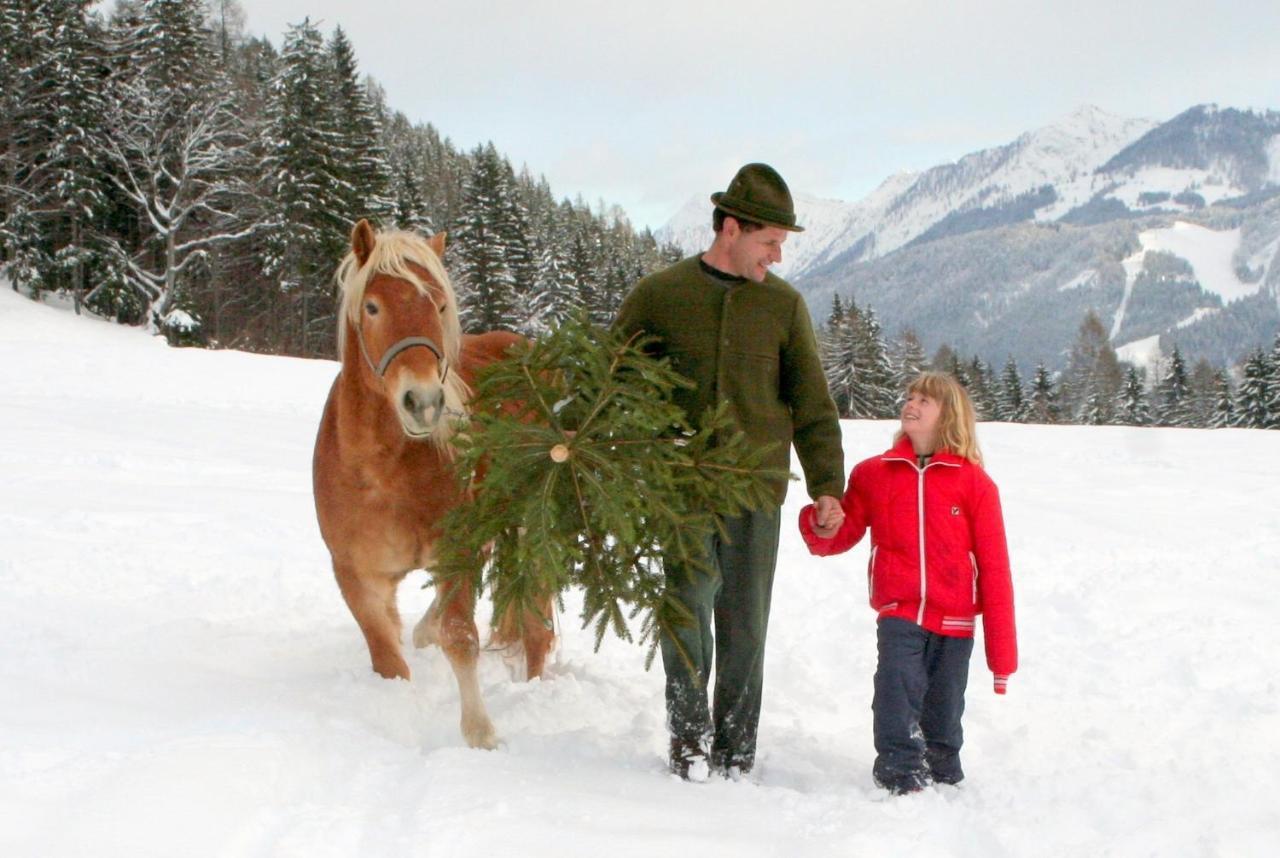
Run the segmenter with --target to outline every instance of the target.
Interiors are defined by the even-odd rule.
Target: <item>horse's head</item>
[[[439,233],[428,240],[410,232],[375,232],[366,220],[360,220],[352,231],[352,249],[337,271],[343,294],[339,333],[340,348],[344,356],[344,369],[358,370],[369,387],[385,397],[407,436],[447,443],[457,419],[463,416],[467,389],[457,371],[461,339],[455,294],[441,260],[444,250],[444,233]],[[356,337],[357,366],[349,368],[347,338]]]

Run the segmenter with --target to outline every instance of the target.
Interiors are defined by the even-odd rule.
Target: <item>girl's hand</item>
[[[834,536],[844,521],[845,516],[839,500],[830,496],[821,496],[815,501],[814,526],[814,533],[821,538],[828,539]]]

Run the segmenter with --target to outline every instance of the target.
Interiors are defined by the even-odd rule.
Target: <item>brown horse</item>
[[[439,520],[451,507],[466,500],[453,474],[450,438],[465,414],[469,387],[478,368],[498,358],[520,337],[503,332],[461,336],[455,294],[443,264],[444,234],[425,239],[408,232],[376,232],[362,219],[352,231],[352,249],[337,271],[342,291],[338,341],[343,366],[330,391],[317,436],[313,464],[314,495],[321,533],[331,554],[337,583],[368,644],[374,670],[383,677],[409,679],[410,669],[402,654],[396,595],[398,583],[412,570],[431,567]],[[471,747],[494,748],[496,736],[481,696],[476,671],[479,642],[474,616],[475,595],[468,585],[437,579],[437,597],[413,633],[415,645],[440,644],[459,682],[462,733]],[[494,644],[523,647],[528,678],[540,676],[553,640],[548,599],[545,617],[495,617]]]

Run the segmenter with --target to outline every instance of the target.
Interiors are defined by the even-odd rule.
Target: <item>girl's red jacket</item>
[[[880,615],[904,618],[940,635],[973,637],[976,614],[982,613],[987,664],[995,676],[995,692],[1004,693],[1008,677],[1017,669],[1017,648],[1012,585],[1002,514],[997,487],[980,466],[945,451],[936,454],[920,469],[909,438],[904,437],[887,453],[867,459],[853,468],[842,502],[845,522],[833,537],[824,539],[814,533],[812,504],[800,510],[800,530],[811,553],[822,556],[845,552],[859,542],[869,526],[872,534],[867,576],[870,604]]]

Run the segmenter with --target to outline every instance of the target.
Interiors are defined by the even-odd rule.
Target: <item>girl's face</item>
[[[935,435],[941,414],[941,405],[937,400],[918,392],[913,392],[908,394],[901,411],[901,429],[912,441],[917,453],[932,453]]]

